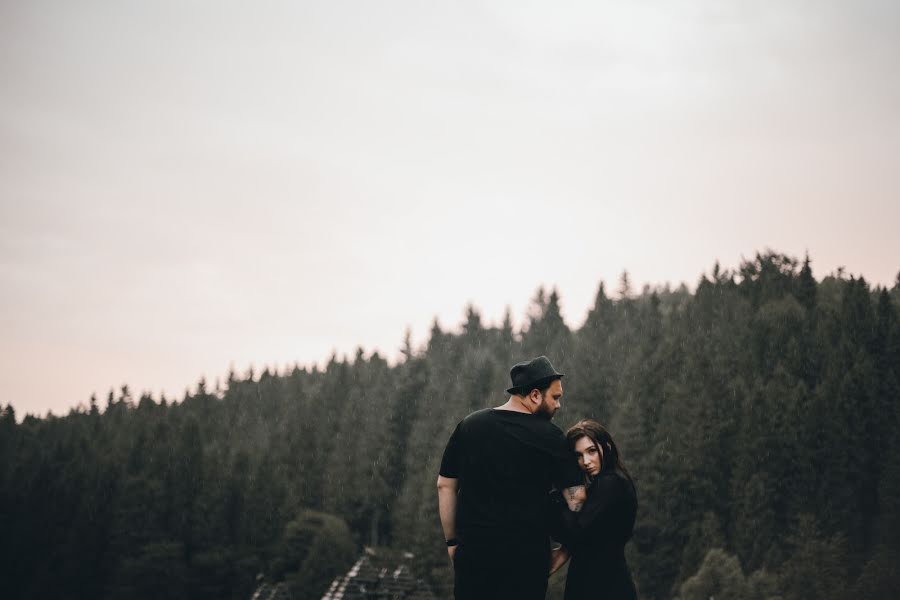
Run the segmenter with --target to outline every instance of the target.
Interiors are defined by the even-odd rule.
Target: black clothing
[[[525,543],[510,544],[507,539],[492,539],[464,540],[457,548],[454,560],[454,599],[459,600],[544,600],[548,583],[548,570],[550,558],[550,548],[547,538]]]
[[[636,600],[637,596],[633,581],[624,556],[624,546],[631,538],[636,517],[637,501],[633,486],[627,478],[610,469],[602,471],[588,488],[588,498],[580,512],[574,514],[562,506],[558,512],[559,521],[553,535],[572,553],[565,589],[565,600]]]
[[[443,455],[440,476],[459,480],[456,520],[456,533],[461,542],[456,551],[455,568],[455,594],[457,599],[490,598],[543,598],[546,589],[549,558],[548,492],[554,485],[561,489],[583,484],[582,477],[561,430],[547,420],[535,415],[495,409],[484,409],[469,415],[459,423],[449,440]]]
[[[470,536],[496,536],[547,539],[548,531],[545,519],[549,490],[554,486],[561,489],[583,484],[582,477],[562,432],[548,420],[530,414],[496,409],[484,409],[471,414],[458,424],[445,449],[440,470],[441,476],[459,479],[459,493],[456,522],[458,536],[464,541]]]

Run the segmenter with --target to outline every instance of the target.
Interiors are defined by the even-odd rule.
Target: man
[[[500,599],[543,600],[546,592],[550,555],[547,515],[548,493],[553,485],[564,491],[570,510],[578,510],[585,497],[582,475],[561,431],[549,421],[560,407],[563,374],[556,371],[548,359],[542,356],[514,365],[510,372],[512,387],[506,391],[512,395],[503,406],[475,411],[458,424],[445,449],[437,483],[440,517],[454,571],[454,592],[456,600]]]

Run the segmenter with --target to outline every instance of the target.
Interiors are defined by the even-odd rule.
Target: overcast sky
[[[900,265],[900,3],[893,0],[482,2],[279,2],[84,0],[4,0],[0,5],[0,404],[12,403],[19,415],[59,413],[121,384],[178,398],[203,375],[212,382],[230,367],[322,363],[332,353],[352,355],[358,345],[395,358],[408,326],[417,344],[425,342],[432,318],[455,330],[469,301],[491,322],[499,322],[507,305],[519,324],[538,285],[558,287],[569,326],[580,326],[601,279],[612,287],[626,268],[636,284],[693,283],[718,260],[729,269],[767,247],[801,257],[808,250],[819,279],[841,266],[876,284],[893,285]]]

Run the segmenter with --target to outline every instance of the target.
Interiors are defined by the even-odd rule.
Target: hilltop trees
[[[583,326],[573,331],[563,319],[563,302],[556,290],[537,291],[521,331],[516,331],[508,311],[502,324],[490,327],[471,304],[456,331],[434,324],[426,345],[416,349],[408,340],[397,365],[360,349],[350,358],[332,356],[324,367],[230,375],[224,389],[210,390],[203,381],[180,402],[157,401],[144,393],[135,401],[128,387],[109,394],[103,412],[95,402],[64,417],[17,419],[11,404],[0,408],[0,573],[4,598],[85,597],[247,598],[259,573],[289,582],[297,593],[313,599],[365,544],[388,545],[415,553],[415,569],[446,595],[451,584],[437,513],[434,484],[444,444],[456,423],[471,410],[502,404],[512,362],[544,353],[566,374],[563,408],[555,420],[563,429],[581,417],[598,418],[612,428],[637,487],[640,511],[628,558],[643,598],[734,598],[894,597],[900,584],[893,568],[900,551],[900,287],[872,289],[866,280],[838,273],[816,281],[810,261],[765,252],[727,272],[716,266],[691,293],[684,287],[634,290],[626,275],[613,295],[601,284]]]

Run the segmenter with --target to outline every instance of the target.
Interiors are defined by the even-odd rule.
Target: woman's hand
[[[550,567],[548,576],[553,574],[557,571],[569,560],[570,556],[569,552],[564,547],[560,547],[551,551]]]

